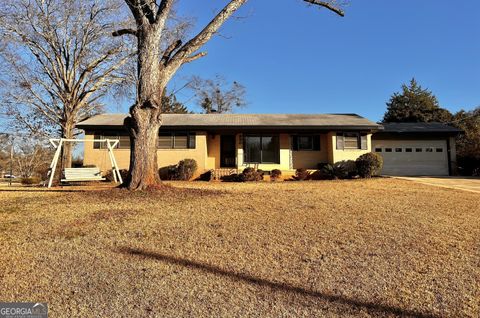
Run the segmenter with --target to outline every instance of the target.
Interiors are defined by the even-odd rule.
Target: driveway
[[[401,179],[408,180],[424,184],[455,189],[457,189],[479,193],[480,193],[480,178],[470,177],[395,177]]]

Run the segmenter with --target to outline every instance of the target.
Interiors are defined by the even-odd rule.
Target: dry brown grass
[[[375,180],[236,184],[178,183],[162,192],[130,193],[124,190],[109,190],[80,192],[0,191],[0,300],[5,301],[47,301],[54,317],[84,317],[117,316],[132,317],[159,316],[182,317],[216,316],[231,317],[249,316],[278,317],[304,316],[327,317],[371,316],[480,317],[480,194],[433,187],[395,179]]]

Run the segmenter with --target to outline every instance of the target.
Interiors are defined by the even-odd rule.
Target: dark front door
[[[221,167],[235,167],[236,165],[236,150],[235,135],[221,135],[220,148],[220,163]]]

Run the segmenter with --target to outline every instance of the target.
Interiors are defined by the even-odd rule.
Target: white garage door
[[[384,160],[384,164],[382,174],[387,175],[410,176],[444,176],[449,174],[448,163],[447,144],[445,140],[372,140],[373,150],[382,156]]]

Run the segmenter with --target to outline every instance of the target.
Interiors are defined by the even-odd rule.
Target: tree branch
[[[306,2],[311,4],[320,6],[325,8],[343,17],[345,16],[345,12],[338,7],[328,2],[316,0],[303,0]]]
[[[115,37],[116,36],[130,35],[134,35],[137,36],[137,31],[132,29],[121,29],[119,30],[115,31],[111,34]]]
[[[211,21],[204,29],[193,38],[189,41],[179,50],[175,54],[172,58],[169,64],[169,68],[177,69],[183,62],[183,60],[199,49],[201,47],[214,35],[227,19],[248,0],[231,0]]]
[[[191,56],[184,59],[184,63],[189,63],[193,61],[203,57],[207,55],[207,52],[201,52]]]
[[[169,60],[171,56],[174,51],[181,47],[182,43],[182,41],[181,40],[177,40],[168,46],[166,50],[164,52],[161,61],[162,64],[165,64]]]

